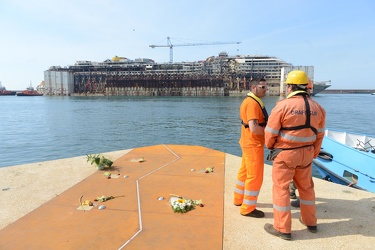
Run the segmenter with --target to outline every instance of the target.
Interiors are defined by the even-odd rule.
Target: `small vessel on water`
[[[12,91],[6,90],[7,89],[3,86],[2,85],[0,81],[0,96],[5,95],[15,95],[16,93],[16,91]]]
[[[323,179],[336,183],[375,193],[375,137],[371,136],[354,133],[350,133],[343,131],[339,131],[326,129],[324,138],[319,156],[313,160],[313,164],[321,175]]]
[[[43,96],[43,94],[35,90],[33,86],[32,86],[30,82],[30,85],[26,90],[19,92],[16,93],[17,96]]]

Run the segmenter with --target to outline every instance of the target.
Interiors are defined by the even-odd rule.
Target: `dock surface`
[[[271,166],[265,165],[264,181],[258,201],[258,209],[265,211],[265,218],[252,218],[240,216],[239,207],[233,206],[233,193],[237,172],[242,158],[200,146],[170,145],[156,145],[147,147],[104,153],[103,155],[115,161],[110,180],[103,173],[86,161],[86,156],[0,168],[0,198],[2,202],[0,213],[0,249],[177,249],[287,249],[291,248],[306,249],[351,249],[355,248],[372,249],[375,244],[375,226],[372,222],[375,212],[375,194],[331,183],[314,177],[317,200],[318,233],[312,234],[298,221],[300,209],[292,208],[292,241],[286,241],[268,234],[263,229],[264,224],[273,223]],[[184,214],[174,213],[168,201],[172,194],[202,201],[204,205]],[[93,199],[103,195],[116,197],[108,201],[100,203],[88,210],[82,210],[79,200]],[[207,167],[213,168],[213,172],[205,173]],[[106,209],[98,210],[99,205],[105,205]]]

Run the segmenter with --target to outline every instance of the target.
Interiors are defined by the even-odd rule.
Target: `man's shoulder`
[[[244,99],[243,102],[243,103],[250,104],[254,104],[258,102],[254,99],[250,97],[248,97]]]
[[[283,98],[285,99],[282,99],[276,102],[276,105],[282,105],[290,101],[291,100],[287,98]]]

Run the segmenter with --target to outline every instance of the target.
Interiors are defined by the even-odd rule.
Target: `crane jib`
[[[173,63],[173,47],[186,46],[194,46],[211,45],[228,44],[239,44],[242,42],[219,42],[201,43],[194,43],[176,44],[172,44],[171,40],[170,42],[170,37],[167,37],[167,44],[165,45],[150,45],[148,46],[152,48],[161,47],[169,47],[170,49],[170,63]]]

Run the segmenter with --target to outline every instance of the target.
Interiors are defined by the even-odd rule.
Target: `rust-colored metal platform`
[[[164,145],[156,145],[132,150],[115,161],[112,176],[119,178],[106,179],[102,171],[98,171],[84,180],[0,231],[0,249],[194,249],[222,249],[223,239],[223,229],[225,153],[198,146]],[[169,202],[170,194],[175,194],[197,200],[201,199],[204,205],[184,214],[174,213]],[[103,195],[108,196],[123,196],[102,203],[98,202],[91,210],[84,211],[76,209],[80,206],[79,198],[83,195],[83,200],[88,199],[92,200]],[[214,168],[214,172],[205,174],[203,170],[208,167]],[[105,205],[107,209],[99,210],[98,205]],[[135,160],[143,157],[146,162],[138,162]],[[158,200],[159,197],[165,197],[165,200]]]

